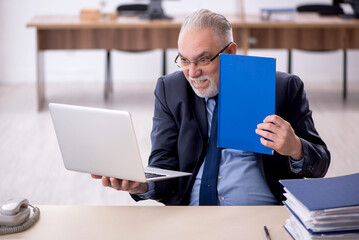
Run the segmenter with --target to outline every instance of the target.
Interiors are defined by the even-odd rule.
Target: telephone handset
[[[0,206],[0,235],[8,234],[13,233],[24,231],[30,227],[39,219],[40,211],[37,207],[30,205],[28,200],[23,198],[19,198],[15,199],[11,199],[7,201],[4,205]],[[31,212],[29,207],[33,208],[33,213],[30,218]]]

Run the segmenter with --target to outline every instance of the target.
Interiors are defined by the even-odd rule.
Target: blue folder
[[[359,173],[354,174],[328,178],[308,179],[286,180],[280,180],[280,183],[302,203],[310,211],[348,207],[359,206]]]
[[[218,140],[218,147],[234,149],[266,154],[273,154],[273,150],[262,145],[260,141],[261,137],[254,132],[258,124],[263,122],[264,118],[269,115],[275,114],[275,92],[276,70],[276,60],[273,58],[246,56],[229,54],[221,54],[219,57],[219,85]]]
[[[284,204],[291,213],[308,232],[311,235],[320,235],[324,239],[329,236],[339,236],[335,239],[347,239],[348,234],[352,234],[351,239],[359,239],[358,215],[359,211],[359,190],[358,186],[359,180],[359,173],[349,175],[327,178],[280,180],[280,183],[285,187],[285,191],[291,193],[288,197]],[[311,220],[311,224],[303,222],[304,216],[310,215]],[[305,208],[298,208],[299,204],[292,204],[299,201]],[[290,231],[286,228],[289,233]]]

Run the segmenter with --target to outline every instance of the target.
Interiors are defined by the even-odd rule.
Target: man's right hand
[[[114,190],[123,191],[127,191],[131,194],[141,194],[147,192],[148,188],[148,183],[130,181],[128,180],[124,180],[111,177],[107,177],[98,175],[91,174],[91,177],[95,179],[102,179],[102,185],[106,187],[110,187],[116,189]]]

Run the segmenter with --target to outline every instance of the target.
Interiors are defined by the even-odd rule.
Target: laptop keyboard
[[[145,172],[145,175],[147,179],[159,177],[163,177],[167,175],[153,173]]]

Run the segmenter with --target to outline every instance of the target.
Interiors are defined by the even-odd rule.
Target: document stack
[[[291,180],[282,180],[280,181],[284,187],[286,193],[284,194],[287,199],[284,203],[287,208],[291,213],[291,215],[284,226],[293,239],[359,239],[359,173],[355,174],[330,178]]]
[[[293,21],[295,18],[295,14],[296,10],[293,8],[262,8],[261,11],[261,19],[267,21]]]

